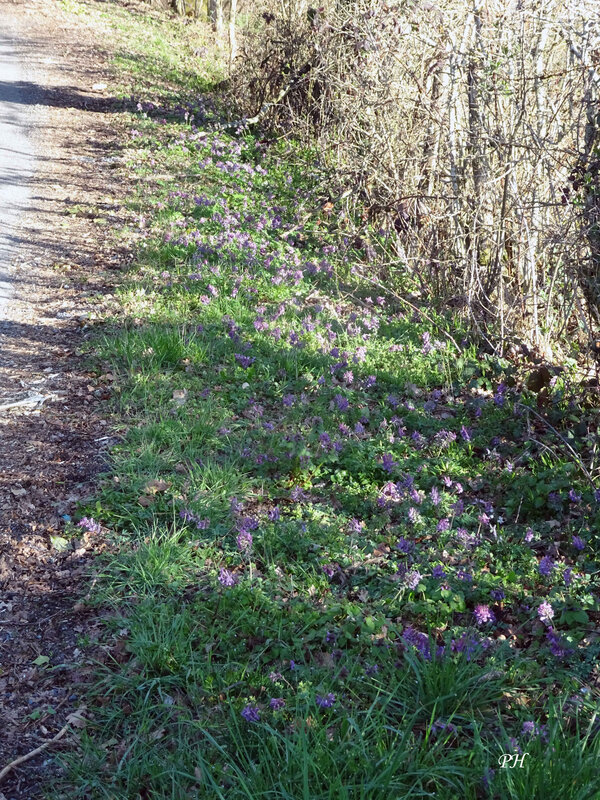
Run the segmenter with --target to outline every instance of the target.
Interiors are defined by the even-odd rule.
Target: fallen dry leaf
[[[72,713],[67,716],[67,722],[77,728],[82,729],[87,726],[87,721],[84,716],[84,713],[87,707],[84,705]]]
[[[169,487],[169,485],[165,480],[155,479],[148,482],[143,490],[148,494],[154,494],[166,491]]]

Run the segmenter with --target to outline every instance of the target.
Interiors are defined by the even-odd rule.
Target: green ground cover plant
[[[135,100],[126,120],[128,165],[140,180],[133,202],[137,259],[121,290],[121,316],[105,322],[92,353],[99,370],[112,375],[114,417],[123,435],[94,502],[82,512],[81,527],[104,529],[115,545],[103,563],[92,601],[114,610],[107,624],[105,655],[90,693],[91,722],[81,736],[82,753],[67,762],[70,798],[235,798],[285,800],[420,798],[599,798],[597,548],[600,494],[593,484],[594,414],[576,406],[566,371],[554,376],[543,408],[510,362],[483,354],[460,323],[435,309],[406,303],[369,282],[369,260],[378,258],[345,232],[343,216],[323,206],[313,187],[323,185],[317,156],[251,131],[219,127],[220,116],[202,60],[188,60],[177,27],[115,9],[108,18],[128,36],[128,53],[116,62],[118,79]],[[519,769],[499,769],[501,754],[529,754]],[[571,435],[573,415],[587,427],[581,436]],[[166,74],[156,66],[178,54]]]

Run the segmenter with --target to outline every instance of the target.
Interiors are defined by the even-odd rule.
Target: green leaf
[[[67,549],[69,544],[69,541],[63,537],[56,535],[50,537],[51,545],[56,551],[61,552]]]

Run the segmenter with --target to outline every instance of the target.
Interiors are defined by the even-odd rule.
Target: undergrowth
[[[598,717],[598,494],[587,478],[593,474],[594,414],[575,409],[565,374],[555,374],[542,408],[511,363],[483,354],[455,318],[371,290],[368,257],[355,239],[345,238],[343,222],[313,195],[313,167],[288,143],[262,141],[258,133],[215,131],[215,104],[205,93],[216,76],[191,59],[172,24],[116,10],[105,16],[128,37],[129,50],[115,65],[123,93],[134,92],[137,110],[126,117],[126,156],[140,188],[132,201],[137,259],[121,290],[121,316],[106,322],[94,345],[98,373],[111,386],[115,424],[123,436],[94,503],[82,510],[84,527],[101,526],[114,545],[102,564],[92,602],[113,609],[89,702],[91,723],[81,734],[81,752],[66,763],[69,798],[377,799],[400,798],[596,798],[600,795]],[[503,753],[528,754],[516,768],[499,768]],[[569,434],[573,413],[588,426],[577,438]],[[178,52],[165,81],[157,60]]]

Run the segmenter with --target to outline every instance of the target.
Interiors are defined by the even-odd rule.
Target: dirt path
[[[86,534],[62,550],[59,539],[76,503],[88,495],[112,440],[96,406],[110,391],[85,372],[80,353],[92,329],[98,308],[110,303],[111,270],[120,266],[124,256],[113,251],[106,232],[119,221],[118,144],[113,126],[119,105],[96,85],[105,82],[107,55],[99,46],[102,34],[52,0],[21,4],[0,0],[0,175],[0,337],[0,704],[3,708],[0,736],[0,767],[52,737],[81,702],[77,685],[87,678],[80,643],[82,636],[95,638],[95,616],[78,606],[90,557],[102,544]],[[0,786],[6,800],[34,800],[57,768],[48,752],[8,774]],[[43,404],[3,407],[33,395],[43,398]],[[69,735],[59,747],[73,747]]]

